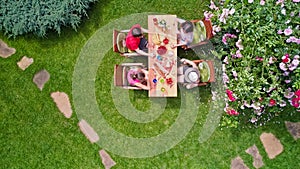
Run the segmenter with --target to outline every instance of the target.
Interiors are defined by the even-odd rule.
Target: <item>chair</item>
[[[145,66],[141,63],[124,63],[120,65],[115,65],[114,70],[114,86],[121,87],[125,89],[129,89],[140,90],[142,89],[134,86],[132,86],[130,85],[127,80],[127,72],[132,68],[138,68],[136,67],[144,68]]]
[[[129,57],[135,56],[139,56],[139,54],[133,51],[131,51],[126,47],[125,42],[126,36],[129,30],[124,30],[120,31],[116,30],[113,30],[113,51],[118,53],[122,56]]]
[[[203,82],[199,81],[201,82],[197,85],[199,86],[203,86],[208,84],[209,83],[215,82],[215,73],[214,66],[214,62],[210,60],[192,60],[198,67],[200,63],[205,62],[206,62],[209,68],[210,74],[210,76],[208,77],[210,77],[207,82]],[[201,75],[201,69],[200,71],[200,77]]]
[[[194,27],[193,36],[194,34],[193,41],[189,46],[185,45],[181,46],[182,48],[187,49],[195,47],[200,45],[207,44],[209,39],[211,39],[213,36],[212,30],[213,32],[213,30],[211,21],[204,18],[205,19],[199,20],[191,20],[192,24],[193,22]]]

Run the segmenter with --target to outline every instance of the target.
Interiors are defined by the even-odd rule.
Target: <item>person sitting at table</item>
[[[177,18],[177,22],[180,24],[179,29],[177,33],[178,42],[177,45],[173,45],[172,48],[174,48],[180,46],[186,46],[190,45],[193,41],[194,35],[193,30],[194,32],[194,24],[190,21],[186,21],[182,19]]]
[[[128,83],[132,86],[135,86],[145,90],[149,90],[150,88],[147,82],[148,78],[147,79],[148,75],[148,71],[147,71],[143,69],[139,68],[137,69],[130,69],[127,74],[127,79]]]
[[[180,83],[185,87],[188,89],[190,89],[198,86],[198,85],[200,81],[200,72],[196,64],[193,62],[187,59],[184,59],[184,58],[179,61],[182,62],[182,65],[179,66],[177,70],[177,79],[178,83]]]
[[[126,47],[130,50],[134,51],[139,54],[141,55],[148,56],[152,56],[152,54],[149,54],[148,51],[148,40],[143,36],[143,32],[148,33],[148,30],[143,28],[138,24],[134,25],[133,25],[129,31],[126,37],[125,44],[126,42]]]

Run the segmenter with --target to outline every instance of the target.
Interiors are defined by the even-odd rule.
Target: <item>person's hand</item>
[[[186,58],[185,60],[184,58],[179,61],[182,62],[184,64],[186,64]]]
[[[155,54],[153,53],[149,53],[149,57],[154,58],[155,56]]]

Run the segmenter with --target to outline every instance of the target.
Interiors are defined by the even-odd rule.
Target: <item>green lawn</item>
[[[50,96],[50,92],[61,91],[67,93],[72,101],[72,81],[74,68],[81,50],[87,41],[98,29],[121,17],[140,12],[157,12],[175,14],[179,17],[187,19],[195,19],[203,17],[202,13],[209,1],[192,0],[188,1],[173,1],[169,0],[161,1],[147,0],[143,1],[133,0],[127,1],[113,0],[94,4],[89,12],[89,18],[85,18],[76,32],[68,28],[64,29],[59,37],[56,33],[50,33],[47,38],[42,39],[31,35],[22,36],[15,39],[8,39],[0,32],[0,38],[16,49],[16,54],[6,59],[0,59],[0,144],[0,168],[103,168],[98,152],[102,148],[95,144],[91,144],[80,131],[77,125],[78,120],[75,111],[70,119],[66,119],[58,110]],[[300,120],[299,112],[291,113],[280,112],[284,115],[275,118],[265,126],[257,128],[241,128],[237,129],[217,128],[213,135],[204,143],[200,144],[198,140],[200,132],[205,121],[211,96],[209,87],[203,87],[199,90],[201,97],[197,99],[200,104],[196,122],[184,140],[168,151],[153,157],[140,159],[121,157],[108,151],[117,163],[116,168],[176,168],[193,168],[197,169],[218,168],[229,168],[231,159],[239,155],[245,160],[246,165],[253,168],[251,156],[245,153],[246,149],[254,144],[258,147],[265,164],[264,168],[300,168],[300,141],[294,141],[283,125],[285,120],[296,122]],[[147,124],[139,124],[128,120],[118,113],[113,105],[113,100],[110,96],[111,90],[111,81],[113,74],[113,65],[121,62],[125,59],[110,50],[105,56],[99,66],[95,82],[95,92],[97,103],[104,117],[115,130],[130,136],[141,138],[155,136],[167,130],[177,118],[180,106],[180,97],[167,100],[165,111],[155,120]],[[262,132],[271,132],[280,139],[285,149],[283,153],[272,160],[268,159],[259,137]],[[130,102],[140,111],[145,111],[149,109],[150,103],[146,91],[129,91]],[[41,92],[32,81],[33,75],[41,69],[46,69],[50,74],[50,79]],[[24,71],[18,68],[17,63],[24,55],[34,58],[34,64]],[[178,52],[184,57],[190,54],[183,51]]]

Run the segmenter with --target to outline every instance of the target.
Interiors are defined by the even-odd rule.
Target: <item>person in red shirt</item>
[[[148,51],[148,42],[146,38],[144,37],[143,36],[143,32],[148,33],[148,30],[147,30],[143,28],[138,24],[137,24],[133,26],[132,27],[128,33],[126,37],[126,47],[130,50],[137,52],[139,54],[146,56],[152,56],[152,54],[149,54]]]

